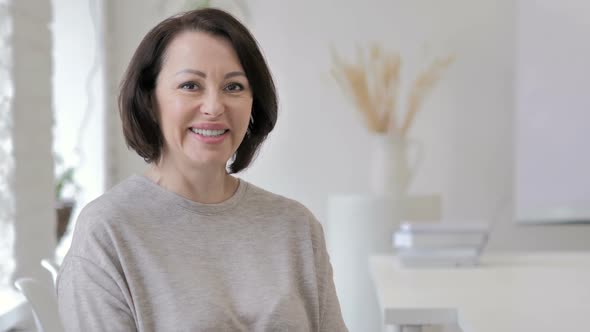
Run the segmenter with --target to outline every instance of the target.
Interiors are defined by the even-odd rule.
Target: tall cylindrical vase
[[[350,332],[380,331],[382,319],[373,283],[369,271],[369,256],[377,254],[393,254],[391,236],[398,226],[400,218],[398,204],[393,198],[384,196],[362,195],[334,195],[329,198],[328,205],[328,215],[326,228],[328,249],[334,272],[334,280],[344,320]]]
[[[391,134],[375,134],[372,138],[372,158],[370,166],[371,186],[373,194],[380,196],[390,196],[396,199],[402,199],[407,196],[412,177],[415,169],[420,160],[420,146],[414,141],[410,141],[399,135]],[[410,164],[409,156],[410,148],[417,148],[413,164]]]

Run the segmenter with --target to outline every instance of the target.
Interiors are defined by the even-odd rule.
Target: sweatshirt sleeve
[[[342,317],[339,301],[337,296],[333,279],[333,272],[326,246],[324,233],[321,225],[318,220],[312,217],[312,232],[317,275],[319,296],[320,316],[320,332],[348,331]]]
[[[129,286],[123,274],[120,258],[122,254],[118,251],[124,244],[115,238],[119,232],[115,227],[120,224],[123,218],[115,213],[116,209],[106,206],[102,203],[96,201],[87,205],[81,212],[76,224],[70,248],[59,271],[56,285],[58,302],[58,308],[63,325],[66,331],[137,331],[136,316]]]
[[[61,269],[57,286],[59,312],[65,331],[136,331],[135,321],[121,289],[117,282],[106,271],[87,259],[76,256],[70,256]]]

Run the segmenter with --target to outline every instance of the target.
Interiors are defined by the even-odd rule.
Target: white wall
[[[260,1],[249,1],[251,16],[249,25],[262,46],[276,79],[281,105],[278,125],[251,169],[243,174],[246,179],[267,189],[299,200],[309,207],[325,223],[327,198],[334,193],[367,192],[369,183],[369,162],[372,142],[352,104],[343,96],[329,75],[331,46],[348,58],[354,57],[354,46],[376,41],[389,50],[400,50],[403,57],[403,78],[406,83],[435,56],[453,53],[458,57],[425,104],[411,133],[411,137],[421,140],[425,147],[425,157],[412,189],[412,193],[441,193],[443,198],[444,219],[448,221],[497,221],[490,246],[495,249],[561,249],[590,248],[590,227],[578,226],[538,227],[521,227],[514,224],[512,218],[513,138],[516,4],[510,0],[478,2],[465,0],[373,1]],[[107,53],[109,57],[109,97],[114,98],[119,80],[133,50],[143,35],[165,13],[174,11],[173,5],[162,6],[152,2],[127,1],[123,3],[111,1]],[[115,104],[111,101],[108,137],[116,138],[109,142],[109,180],[111,184],[143,169],[143,162],[127,150],[121,138]]]

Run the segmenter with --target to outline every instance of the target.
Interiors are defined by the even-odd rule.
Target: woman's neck
[[[237,189],[239,181],[238,179],[228,174],[225,169],[182,169],[171,163],[160,163],[156,164],[151,164],[144,174],[147,177],[162,187],[188,199],[199,203],[210,204],[220,203],[232,197]]]

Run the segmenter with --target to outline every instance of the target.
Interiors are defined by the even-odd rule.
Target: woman
[[[255,40],[244,26],[226,12],[204,8],[175,16],[160,23],[143,38],[130,63],[121,88],[119,106],[126,143],[151,165],[145,174],[130,177],[84,208],[78,220],[71,248],[63,262],[58,281],[59,312],[67,331],[346,331],[335,290],[321,225],[305,207],[294,201],[271,193],[230,175],[247,168],[260,145],[275,126],[277,115],[277,102],[272,78]]]

